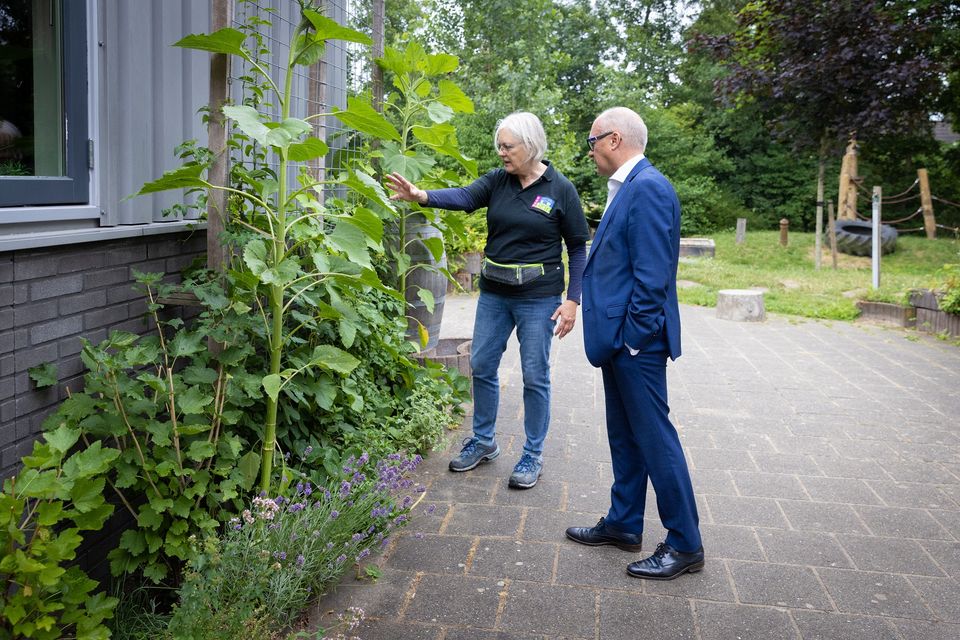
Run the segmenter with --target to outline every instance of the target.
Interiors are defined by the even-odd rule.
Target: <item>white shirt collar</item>
[[[641,153],[629,159],[615,171],[615,173],[608,178],[608,193],[606,205],[604,211],[609,207],[620,188],[630,173],[638,163],[644,159],[644,154]]]

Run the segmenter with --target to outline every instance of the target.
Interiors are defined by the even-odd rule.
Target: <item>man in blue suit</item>
[[[614,545],[630,551],[640,551],[648,477],[654,487],[659,515],[668,535],[652,555],[626,567],[630,576],[666,581],[704,568],[704,558],[696,503],[681,443],[669,417],[666,371],[667,358],[676,359],[680,354],[680,322],[676,288],[680,227],[680,205],[672,185],[644,156],[648,130],[640,116],[628,108],[617,107],[601,113],[594,122],[587,143],[599,174],[608,177],[608,202],[591,247],[583,277],[582,315],[586,354],[592,365],[601,368],[604,384],[607,429],[614,474],[609,512],[593,527],[572,527],[565,532],[570,539],[585,545]]]

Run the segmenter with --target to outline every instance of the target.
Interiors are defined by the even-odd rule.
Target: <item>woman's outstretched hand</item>
[[[389,197],[392,200],[401,200],[409,202],[416,202],[420,204],[426,204],[427,200],[427,192],[418,188],[412,183],[398,173],[392,173],[386,176],[387,186],[395,193]]]

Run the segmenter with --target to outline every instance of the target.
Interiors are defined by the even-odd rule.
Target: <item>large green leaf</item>
[[[258,476],[260,465],[260,457],[258,453],[251,451],[240,458],[237,466],[241,474],[242,481],[241,486],[245,491],[249,491],[253,486]]]
[[[199,462],[212,456],[215,452],[215,445],[207,440],[198,440],[191,443],[186,453],[188,459]]]
[[[403,53],[391,47],[386,47],[383,57],[377,58],[375,62],[385,70],[393,72],[395,76],[401,76],[413,70],[407,66]]]
[[[420,240],[428,249],[436,262],[440,262],[444,253],[444,247],[442,238],[438,237],[431,237],[427,238],[420,238]]]
[[[158,179],[143,185],[136,195],[142,195],[170,190],[188,188],[203,188],[209,186],[207,182],[200,178],[204,167],[198,164],[186,164],[176,169],[166,172]]]
[[[288,151],[288,159],[295,162],[302,162],[311,160],[325,155],[329,149],[325,142],[315,137],[310,137],[300,142],[290,144]]]
[[[191,34],[176,42],[173,46],[226,54],[239,55],[244,55],[242,44],[246,37],[244,33],[232,28],[223,28],[211,34]]]
[[[452,142],[456,142],[456,129],[450,123],[438,123],[430,126],[416,125],[411,128],[414,137],[428,145],[433,146],[443,145]]]
[[[373,108],[368,101],[354,97],[348,97],[348,106],[347,110],[334,109],[334,115],[348,126],[368,135],[383,139],[401,141],[401,136],[395,127]]]
[[[288,118],[279,123],[271,122],[266,123],[267,128],[270,130],[265,139],[265,143],[275,147],[286,148],[301,136],[311,131],[313,127],[307,122],[298,118]]]
[[[262,378],[262,386],[270,398],[275,401],[277,400],[282,383],[281,377],[277,374],[270,374]]]
[[[346,219],[339,219],[333,232],[327,235],[327,240],[329,244],[346,254],[350,261],[363,267],[371,267],[370,257],[367,247],[367,236],[363,230]]]
[[[253,239],[246,244],[243,251],[243,256],[244,262],[253,274],[258,277],[268,268],[266,262],[268,249],[264,241],[260,239]]]
[[[456,70],[459,65],[459,61],[457,57],[446,53],[429,54],[426,59],[426,67],[424,70],[428,76],[434,76],[452,72]]]
[[[364,231],[375,243],[379,244],[383,238],[384,230],[383,223],[375,213],[369,209],[364,207],[356,207],[349,218],[349,222]]]
[[[437,101],[432,101],[427,104],[427,113],[429,118],[436,123],[443,123],[448,121],[454,116],[454,111],[449,106]]]
[[[298,277],[300,270],[300,265],[296,256],[290,256],[284,260],[274,268],[268,269],[261,274],[261,281],[267,284],[286,285]]]
[[[429,172],[435,163],[433,159],[427,155],[411,150],[402,152],[396,143],[385,142],[382,147],[383,161],[382,165],[385,172],[390,173],[399,173],[412,182],[416,182]]]
[[[325,41],[316,39],[313,34],[302,34],[297,37],[293,47],[295,53],[293,61],[294,65],[309,66],[315,64],[321,61],[325,48]]]
[[[371,45],[372,41],[370,37],[358,31],[345,27],[313,10],[309,9],[304,9],[303,14],[309,20],[316,30],[315,37],[319,39],[328,40],[340,40],[362,44]]]
[[[96,478],[81,478],[75,482],[70,492],[72,507],[81,513],[86,513],[100,506],[104,502],[103,491],[105,484],[105,477],[101,476]]]
[[[311,363],[319,365],[343,375],[347,375],[353,371],[359,364],[359,360],[349,353],[331,345],[318,345],[314,350],[311,356]]]
[[[418,289],[417,294],[418,298],[423,302],[429,314],[434,312],[435,300],[432,291],[422,287]]]
[[[340,182],[365,198],[372,203],[392,213],[396,213],[396,208],[390,200],[382,185],[369,175],[359,170],[354,170],[347,174]]]
[[[237,126],[246,134],[258,142],[263,145],[267,144],[267,137],[272,130],[262,122],[258,111],[252,107],[247,105],[225,105],[222,110],[227,117],[236,122]]]
[[[474,104],[470,99],[454,82],[447,80],[440,80],[438,83],[439,94],[437,99],[441,102],[457,112],[466,113],[474,113]]]

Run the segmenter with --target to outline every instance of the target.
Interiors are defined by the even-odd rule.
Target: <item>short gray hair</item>
[[[604,130],[615,130],[619,132],[625,144],[629,147],[638,149],[640,152],[644,152],[648,139],[648,133],[646,125],[640,115],[627,107],[614,107],[601,113],[596,120]]]
[[[519,138],[524,146],[529,152],[533,161],[538,162],[544,158],[547,150],[547,139],[542,123],[537,116],[529,112],[514,112],[501,119],[496,126],[493,140],[495,149],[497,149],[499,133],[505,129],[509,131]]]

